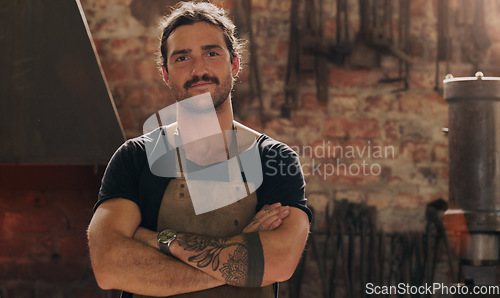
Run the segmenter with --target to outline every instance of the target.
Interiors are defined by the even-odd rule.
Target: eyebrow
[[[206,45],[201,47],[203,51],[204,50],[208,50],[216,48],[221,49],[223,49],[222,46],[221,46],[217,44],[214,44],[210,45]]]
[[[187,54],[193,51],[190,49],[183,49],[179,50],[173,51],[170,57],[172,57],[176,55],[183,54]],[[223,49],[223,47],[217,44],[213,44],[209,45],[205,45],[200,48],[203,50],[208,50],[216,48],[219,49]]]

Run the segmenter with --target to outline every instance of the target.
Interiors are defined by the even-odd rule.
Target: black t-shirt
[[[113,198],[123,198],[133,201],[139,206],[142,218],[141,226],[152,230],[156,230],[158,214],[163,195],[171,177],[161,177],[153,174],[148,163],[146,146],[156,143],[160,128],[155,131],[127,141],[115,152],[110,161],[105,172],[99,194],[99,198],[94,210],[104,201]],[[262,169],[262,183],[257,189],[257,204],[255,212],[257,212],[266,204],[270,205],[279,202],[283,205],[296,207],[304,211],[311,221],[312,215],[310,209],[306,206],[305,185],[303,174],[297,154],[288,146],[263,134],[258,137],[254,145],[259,152]],[[175,169],[176,162],[175,149],[164,154],[162,161],[168,168]],[[187,167],[199,167],[187,160]]]
[[[145,135],[126,141],[113,155],[108,165],[103,178],[98,201],[95,206],[94,211],[103,201],[114,198],[122,198],[130,200],[137,204],[141,213],[141,226],[151,230],[157,230],[158,215],[165,191],[176,170],[177,156],[176,150],[167,150],[160,154],[155,153],[155,148],[161,147],[159,141],[166,140],[161,127]],[[260,157],[262,176],[261,183],[256,191],[257,199],[255,214],[266,204],[270,205],[279,202],[283,205],[296,207],[304,211],[311,221],[312,213],[306,205],[305,190],[305,183],[298,156],[290,147],[263,134],[261,134],[251,148],[240,154],[241,159],[246,159],[245,154],[252,151],[256,152]],[[190,169],[194,172],[204,168],[186,160],[186,173]],[[164,147],[170,149],[174,148],[167,141]],[[123,292],[121,297],[131,297],[130,293]],[[277,284],[275,284],[274,293],[277,298]],[[254,167],[247,162],[247,167]],[[159,163],[162,167],[156,167]],[[261,169],[257,166],[258,172]]]

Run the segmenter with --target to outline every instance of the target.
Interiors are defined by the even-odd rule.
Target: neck
[[[231,134],[227,134],[226,131],[231,131],[233,126],[233,112],[231,102],[231,96],[215,110],[215,115],[212,113],[198,113],[190,111],[178,105],[177,121],[182,140],[188,159],[200,161],[205,158],[212,161],[212,158],[219,159],[220,156],[224,156],[227,148],[231,141]]]

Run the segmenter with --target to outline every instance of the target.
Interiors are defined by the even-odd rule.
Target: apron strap
[[[238,150],[237,133],[236,127],[233,122],[232,131],[232,140],[230,145],[227,151],[227,162],[229,174],[229,182],[233,181],[237,176],[241,177],[243,183],[244,183],[247,196],[250,195],[250,191],[242,165]],[[176,170],[181,178],[185,178],[184,170],[186,165],[186,155],[185,151],[182,147],[182,141],[179,130],[177,125],[174,135],[174,139],[176,150],[177,155]],[[233,157],[236,157],[238,171],[234,172],[232,165],[231,167]]]

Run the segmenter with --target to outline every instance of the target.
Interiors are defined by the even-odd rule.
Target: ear
[[[233,78],[237,76],[239,72],[240,66],[240,61],[238,56],[236,55],[232,60],[232,74]]]
[[[169,76],[168,72],[164,66],[162,66],[162,72],[163,78],[167,86],[170,87],[170,83]]]

